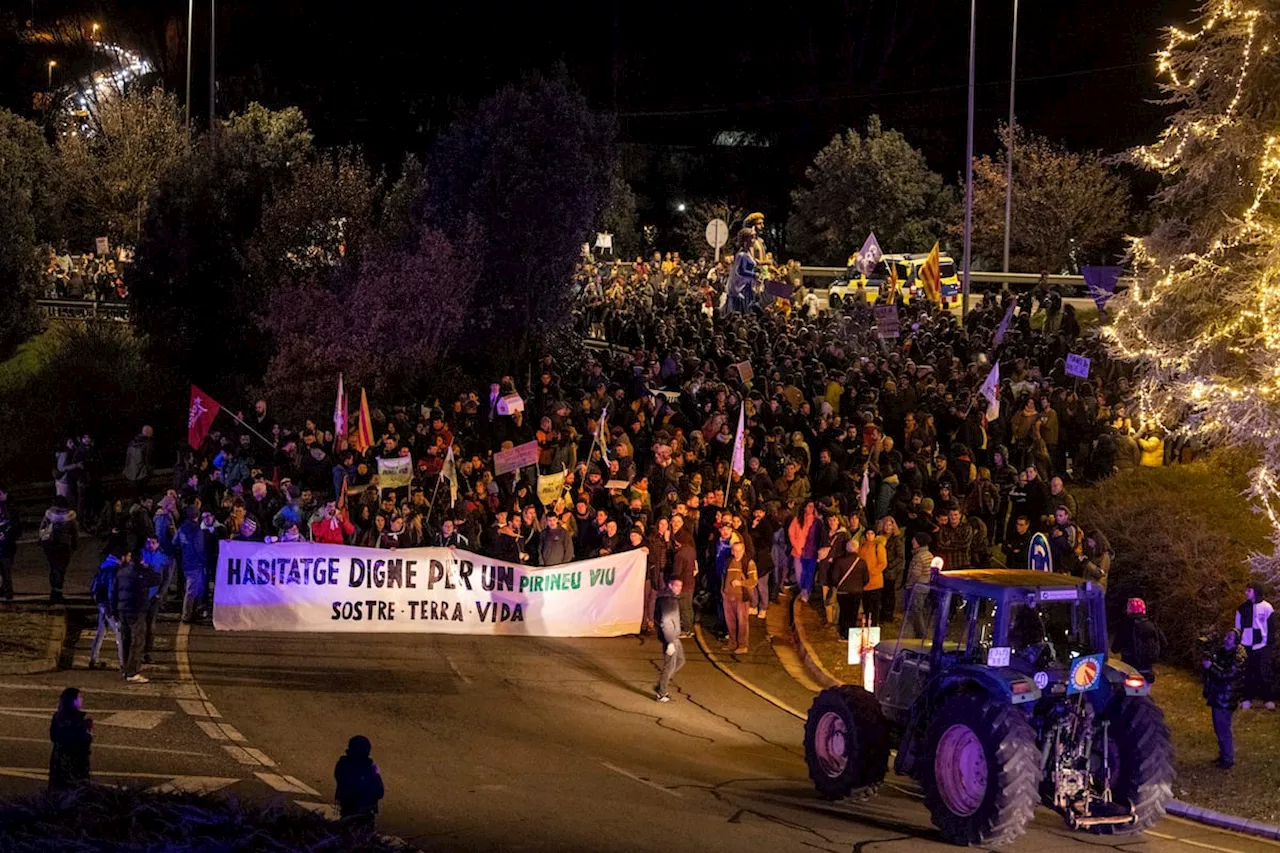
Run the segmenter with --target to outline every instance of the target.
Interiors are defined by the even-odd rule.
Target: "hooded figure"
[[[50,739],[52,743],[49,772],[49,788],[54,791],[64,790],[88,783],[90,778],[90,749],[92,741],[92,721],[81,709],[82,702],[78,688],[70,687],[63,690],[50,726]]]
[[[350,738],[346,752],[335,764],[336,796],[341,816],[345,820],[372,823],[378,810],[378,803],[384,796],[384,787],[379,768],[371,758],[371,741],[361,734]]]

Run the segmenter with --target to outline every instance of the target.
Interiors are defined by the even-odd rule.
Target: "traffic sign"
[[[705,233],[705,237],[708,243],[719,253],[720,249],[727,243],[729,232],[728,226],[723,219],[715,218],[708,222]]]

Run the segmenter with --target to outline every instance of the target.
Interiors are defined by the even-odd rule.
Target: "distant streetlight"
[[[92,31],[92,38],[95,42],[98,38],[98,34],[101,26],[97,23],[93,23],[91,27]]]
[[[48,65],[48,77],[47,88],[52,90],[52,79],[53,71],[57,64],[57,60],[49,60]]]
[[[685,203],[681,202],[676,205],[677,211],[682,213],[686,211],[686,207]]]

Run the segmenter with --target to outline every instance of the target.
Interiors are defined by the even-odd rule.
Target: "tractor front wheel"
[[[888,726],[875,696],[860,687],[845,685],[825,690],[816,697],[809,711],[805,727],[805,755],[810,777],[820,795],[828,799],[840,799],[861,788],[866,788],[882,782],[886,774],[889,754]]]
[[[955,844],[993,847],[1008,844],[1023,834],[1038,801],[1039,757],[1034,732],[1024,714],[1012,706],[978,694],[964,693],[949,697],[935,715],[928,731],[922,782],[932,820],[945,839]]]

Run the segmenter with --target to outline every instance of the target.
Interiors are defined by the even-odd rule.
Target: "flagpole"
[[[966,156],[966,172],[963,241],[962,317],[966,317],[969,309],[973,186],[973,144],[974,122],[975,71],[976,35],[976,0],[971,0],[971,12],[969,52],[968,101]]]
[[[230,411],[224,407],[220,409],[235,421],[246,428],[253,434],[274,450],[276,449],[276,444],[267,439],[259,433],[250,425]]]

